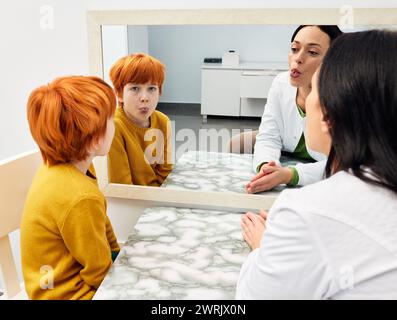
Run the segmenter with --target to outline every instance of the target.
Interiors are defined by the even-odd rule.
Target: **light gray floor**
[[[176,159],[178,159],[184,149],[189,148],[189,151],[198,150],[202,151],[225,152],[229,144],[229,141],[232,136],[246,130],[257,130],[260,124],[260,118],[244,118],[222,117],[212,117],[208,116],[207,123],[203,124],[201,116],[174,115],[170,114],[168,116],[172,122],[174,135],[174,142],[176,153]]]

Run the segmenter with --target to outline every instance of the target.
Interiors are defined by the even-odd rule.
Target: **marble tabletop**
[[[243,239],[240,226],[241,213],[183,208],[163,207],[154,207],[145,210],[97,292],[93,299],[234,299],[235,289],[241,265],[251,251]],[[251,154],[238,154],[192,151],[182,155],[161,187],[177,189],[245,193],[245,184],[249,182],[253,175]],[[282,157],[280,162],[285,166],[298,163],[290,158]],[[285,187],[281,186],[271,192],[278,192]]]
[[[162,187],[184,190],[212,191],[227,192],[246,193],[245,186],[252,178],[255,174],[252,168],[253,154],[247,154],[219,153],[215,152],[193,151],[188,151],[181,156],[176,163],[172,171],[162,185]],[[281,166],[288,166],[297,165],[298,160],[283,156],[280,158]],[[281,185],[269,192],[279,192],[286,187]]]
[[[95,295],[94,299],[199,299],[234,299],[236,285],[239,274],[240,268],[250,251],[248,246],[243,240],[239,222],[241,214],[220,211],[165,207],[156,207],[145,210],[121,251],[118,257]]]

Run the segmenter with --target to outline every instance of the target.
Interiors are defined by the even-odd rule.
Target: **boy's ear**
[[[95,153],[95,150],[96,152],[99,148],[99,146],[98,142],[94,141],[92,141],[89,147],[88,152],[91,154]]]
[[[93,140],[90,145],[88,150],[89,154],[93,154],[98,155],[99,150],[100,152],[102,140],[104,138],[101,138],[97,140]]]

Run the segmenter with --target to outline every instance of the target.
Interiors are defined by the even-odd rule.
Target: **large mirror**
[[[171,122],[171,137],[173,169],[161,183],[161,187],[186,190],[212,191],[245,193],[244,186],[254,174],[252,168],[252,138],[245,146],[245,156],[240,155],[240,145],[232,149],[232,137],[238,137],[242,133],[249,134],[258,129],[265,104],[268,88],[277,74],[288,69],[287,57],[290,47],[289,39],[297,26],[292,25],[183,25],[109,26],[105,25],[102,29],[103,67],[105,79],[110,83],[109,71],[118,59],[126,55],[140,52],[152,55],[166,66],[166,77],[158,103],[157,110],[167,115]],[[160,184],[154,179],[140,179],[145,174],[150,178],[151,168],[145,172],[143,166],[132,167],[139,161],[135,156],[129,154],[132,149],[126,141],[123,149],[117,144],[108,156],[109,182],[128,183],[132,179],[134,184]],[[129,105],[123,113],[123,130],[128,126],[135,136],[141,131],[127,121]],[[131,175],[126,174],[118,165],[125,166],[130,165]],[[123,162],[121,153],[131,157],[129,163]],[[228,55],[236,60],[228,64],[226,60]],[[157,145],[152,141],[147,148]],[[158,145],[165,141],[162,137]],[[160,152],[165,148],[159,146]]]
[[[276,75],[288,69],[287,56],[290,49],[290,38],[298,24],[337,24],[346,32],[375,28],[395,28],[397,18],[396,9],[356,9],[346,7],[339,9],[276,9],[244,10],[197,10],[88,12],[88,30],[91,73],[102,77],[110,83],[109,68],[119,58],[130,53],[143,52],[152,55],[166,65],[166,78],[157,109],[169,116],[172,126],[172,152],[174,167],[162,186],[168,189],[203,191],[204,198],[218,199],[212,192],[236,192],[234,207],[242,201],[259,201],[250,195],[245,194],[244,183],[253,176],[251,147],[241,150],[245,154],[233,153],[230,142],[231,137],[243,132],[250,132],[258,129],[266,100],[268,88]],[[126,186],[110,183],[107,168],[107,159],[103,158],[96,162],[99,182],[106,195],[111,197],[132,198],[139,194],[158,193],[149,187]],[[269,205],[277,194],[277,190],[267,193]],[[224,83],[221,88],[215,84]]]

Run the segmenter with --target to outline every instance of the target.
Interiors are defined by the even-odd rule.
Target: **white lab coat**
[[[255,172],[259,164],[273,160],[279,164],[281,151],[293,152],[296,148],[303,131],[305,135],[305,118],[301,117],[297,108],[296,101],[297,88],[292,86],[289,81],[289,76],[288,72],[283,72],[276,76],[269,91],[267,101],[262,118],[254,148],[253,169]],[[307,148],[308,152],[312,158],[319,161],[314,163],[300,164],[296,165],[295,167],[299,175],[299,180],[298,184],[302,186],[317,182],[323,178],[326,161],[326,156],[321,153],[313,151]]]
[[[302,188],[283,191],[270,210],[266,224],[266,229],[259,248],[251,252],[241,269],[236,292],[236,299],[397,299],[397,195],[389,190],[366,183],[351,174],[342,171],[325,180]]]

